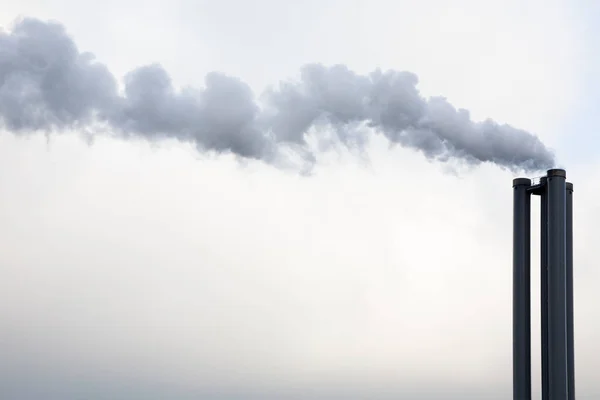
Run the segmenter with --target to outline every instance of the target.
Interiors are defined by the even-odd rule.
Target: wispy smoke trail
[[[194,143],[200,151],[231,152],[239,156],[271,162],[282,147],[293,147],[314,159],[306,142],[308,131],[333,132],[341,143],[350,146],[363,146],[365,130],[383,134],[392,142],[422,151],[430,159],[457,158],[473,164],[489,162],[512,169],[541,170],[554,166],[554,155],[535,135],[494,121],[472,122],[467,110],[457,110],[443,98],[424,99],[417,89],[418,77],[410,72],[376,71],[366,76],[356,74],[343,65],[328,67],[316,63],[302,67],[300,81],[281,83],[256,100],[248,85],[237,79],[218,73],[207,74],[204,89],[175,89],[167,72],[158,65],[143,66],[132,71],[125,77],[123,94],[119,91],[116,78],[89,53],[81,53],[61,24],[28,18],[17,22],[9,33],[0,33],[0,120],[8,130],[17,133],[87,127],[95,122],[105,123],[116,133],[126,137],[134,135],[152,139],[167,137]]]

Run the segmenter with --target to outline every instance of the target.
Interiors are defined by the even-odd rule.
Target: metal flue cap
[[[516,178],[514,179],[513,180],[513,187],[518,186],[531,186],[531,179],[527,178]]]
[[[553,177],[561,177],[566,178],[566,171],[563,169],[551,169],[547,171],[547,176],[548,178]]]
[[[569,182],[566,182],[566,189],[571,192],[573,192],[573,183]]]

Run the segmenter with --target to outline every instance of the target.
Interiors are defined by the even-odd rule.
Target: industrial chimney
[[[531,321],[530,308],[530,211],[531,195],[539,195],[541,200],[541,366],[542,400],[575,400],[574,372],[573,303],[572,203],[573,184],[566,182],[566,172],[562,169],[552,169],[547,171],[547,175],[536,182],[526,178],[513,179],[514,201],[513,244],[513,400],[531,400]]]

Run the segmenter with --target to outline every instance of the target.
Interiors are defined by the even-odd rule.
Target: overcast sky
[[[419,399],[511,399],[512,190],[513,172],[488,163],[433,162],[411,148],[392,146],[381,134],[370,137],[364,153],[356,154],[340,149],[321,151],[310,177],[258,161],[199,152],[193,145],[172,141],[123,140],[97,134],[91,142],[70,128],[58,134],[26,135],[0,130],[0,398],[9,400],[48,399]],[[0,24],[9,32],[17,17],[28,16],[62,23],[81,51],[91,51],[121,83],[129,70],[159,62],[178,86],[204,87],[206,73],[216,71],[242,79],[257,95],[280,81],[297,77],[304,63],[344,64],[361,75],[378,68],[417,73],[422,96],[445,96],[454,106],[467,108],[475,122],[490,118],[534,133],[555,152],[558,167],[564,167],[575,188],[575,329],[577,398],[600,399],[600,310],[596,307],[600,274],[596,261],[595,227],[600,223],[600,164],[598,160],[598,59],[596,48],[598,5],[591,1],[451,1],[309,0],[297,3],[278,1],[127,0],[95,2],[68,0],[7,0],[0,10]],[[533,200],[533,380],[535,395],[539,388],[538,201]]]

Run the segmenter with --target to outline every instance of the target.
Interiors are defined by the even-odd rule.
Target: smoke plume
[[[176,89],[166,71],[157,64],[138,68],[125,75],[122,89],[106,66],[96,61],[91,53],[80,52],[61,24],[26,18],[16,22],[10,32],[0,32],[0,120],[6,129],[16,133],[88,128],[98,122],[107,125],[112,133],[125,137],[137,136],[149,139],[170,138],[192,143],[201,151],[230,152],[244,158],[257,159],[272,163],[283,149],[295,149],[307,159],[315,160],[315,156],[306,141],[309,134],[330,136],[343,145],[362,148],[369,133],[383,134],[391,142],[419,150],[428,158],[443,160],[456,158],[471,164],[490,162],[509,169],[542,170],[554,166],[554,155],[534,134],[492,121],[473,122],[467,110],[456,109],[442,97],[426,99],[419,94],[417,76],[409,72],[377,70],[368,75],[356,74],[343,65],[327,66],[312,64],[303,66],[299,80],[283,82],[256,98],[247,84],[238,79],[214,72],[205,76],[205,87]]]

